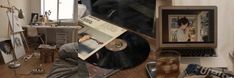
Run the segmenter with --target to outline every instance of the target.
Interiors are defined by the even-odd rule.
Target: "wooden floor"
[[[18,61],[22,64],[21,65],[18,69],[14,70],[15,69],[9,69],[7,64],[1,65],[0,66],[0,78],[46,78],[48,71],[49,73],[51,66],[52,68],[52,63],[42,64],[44,65],[42,65],[45,70],[45,74],[34,74],[32,73],[32,69],[37,68],[38,68],[40,63],[39,61],[39,57],[32,57],[30,60],[26,61],[25,61],[21,59]],[[15,76],[14,71],[16,71],[16,75]]]
[[[47,75],[51,68],[53,63],[51,63],[43,64],[43,68],[45,68],[45,73],[43,74],[35,74],[31,73],[32,69],[38,67],[39,65],[39,57],[32,57],[31,59],[27,61],[21,60],[19,60],[21,63],[22,64],[21,67],[16,70],[16,73],[19,74],[15,76],[14,74],[14,70],[9,69],[7,65],[6,64],[0,65],[0,78],[46,78]],[[155,61],[156,56],[156,52],[154,51],[155,50],[151,51],[149,56],[147,60],[145,62],[138,66],[130,69],[122,70],[116,73],[109,77],[112,78],[148,78],[147,74],[146,73],[145,66],[148,61]],[[155,43],[154,41],[150,41],[150,43],[154,43]],[[151,46],[155,47],[155,45],[153,44],[153,45],[151,44]],[[55,58],[57,58],[56,56]]]

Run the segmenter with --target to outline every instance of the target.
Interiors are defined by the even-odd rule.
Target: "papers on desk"
[[[79,33],[86,33],[90,35],[91,35],[92,39],[90,39],[86,41],[80,43],[79,46],[79,50],[78,57],[79,57],[84,60],[91,56],[92,55],[97,51],[116,38],[122,34],[127,31],[127,30],[110,23],[107,22],[95,17],[91,16],[87,16],[85,17],[80,19],[79,22],[80,22],[82,26],[84,26],[80,31],[79,29]],[[98,44],[97,41],[104,43],[102,44]]]

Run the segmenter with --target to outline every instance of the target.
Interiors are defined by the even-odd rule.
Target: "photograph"
[[[208,12],[204,11],[202,11],[197,14],[188,14],[186,15],[182,14],[172,15],[168,15],[168,23],[169,27],[168,28],[169,38],[169,42],[202,42],[206,41],[206,38],[204,37],[208,36],[208,31],[209,25],[208,15],[207,17]]]
[[[39,14],[37,13],[33,13],[32,12],[31,17],[30,25],[35,25],[38,21]]]

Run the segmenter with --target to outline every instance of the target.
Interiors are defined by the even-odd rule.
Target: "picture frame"
[[[13,33],[20,32],[24,31],[23,30],[21,25],[19,21],[20,21],[16,13],[10,12],[11,11],[6,11],[9,22],[10,27]]]
[[[11,42],[11,40],[4,40],[6,41],[1,41],[0,44],[0,56],[1,60],[0,58],[0,64],[5,64],[13,60],[12,53],[14,52],[13,49]]]
[[[31,13],[31,16],[30,25],[34,25],[37,24],[39,18],[39,14],[37,13]]]
[[[169,22],[168,26],[169,25],[168,29],[169,31],[168,30],[169,36],[169,41],[171,42],[175,42],[176,40],[176,36],[175,36],[177,31],[179,28],[177,21],[182,18],[184,17],[188,19],[189,21],[189,26],[191,27],[191,31],[192,39],[191,41],[197,41],[198,39],[197,40],[198,34],[197,35],[198,29],[198,19],[197,15],[168,15],[168,24]]]
[[[178,33],[176,33],[179,28],[178,24],[178,20],[182,18],[186,18],[190,21],[189,22],[188,28],[190,28],[189,32],[190,36],[190,41],[193,42],[202,42],[206,41],[203,39],[207,34],[208,36],[208,27],[207,22],[208,24],[209,20],[207,20],[207,13],[209,12],[203,11],[198,14],[174,14],[168,15],[168,30],[169,38],[169,42],[178,42],[176,36],[177,38],[176,34]]]
[[[10,35],[12,45],[14,49],[15,54],[17,59],[21,57],[26,54],[25,51],[24,45],[22,39],[21,34],[19,33],[15,33]]]
[[[159,40],[159,47],[163,48],[180,47],[186,47],[184,48],[191,47],[210,47],[214,48],[217,47],[217,6],[162,6],[160,7],[159,8],[159,25],[157,28],[158,33],[157,37]],[[191,41],[191,40],[188,35],[187,37],[189,38],[185,38],[186,34],[185,34],[181,37],[180,38],[181,40],[173,41],[169,41],[169,23],[170,25],[168,18],[169,20],[169,15],[196,15],[197,17],[197,26],[198,32],[194,32],[198,35],[197,38],[199,40],[195,41]],[[189,23],[189,20],[185,19],[183,19],[184,21],[183,23]],[[183,29],[184,29],[184,27],[180,28]],[[182,38],[184,38],[184,40],[181,39]],[[180,21],[182,22],[182,20]],[[177,36],[179,37],[179,35]]]

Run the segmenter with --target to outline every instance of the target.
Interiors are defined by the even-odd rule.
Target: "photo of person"
[[[169,26],[168,28],[169,38],[169,42],[202,42],[207,41],[208,37],[208,30],[209,26],[208,22],[209,22],[207,14],[209,12],[203,11],[202,11],[197,14],[191,15],[168,15]]]
[[[169,41],[172,42],[185,42],[196,41],[197,39],[197,22],[196,24],[197,20],[195,19],[197,19],[195,15],[172,15],[174,16],[169,16]]]
[[[190,30],[191,28],[189,26],[189,20],[185,17],[182,18],[178,20],[178,25],[179,27],[176,31],[176,37],[178,42],[182,42],[191,41],[191,37]]]

